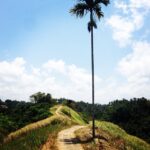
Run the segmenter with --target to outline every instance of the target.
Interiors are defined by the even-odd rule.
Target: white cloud
[[[140,80],[142,78],[149,77],[150,79],[150,58],[150,44],[147,42],[136,42],[133,46],[133,52],[122,59],[119,64],[119,69],[122,74],[129,80],[134,80],[136,78]]]
[[[106,93],[105,91],[108,91],[112,97],[124,98],[141,97],[145,97],[150,98],[150,91],[149,93],[150,85],[150,68],[149,70],[150,62],[150,43],[146,41],[139,41],[145,39],[149,33],[150,29],[145,26],[144,22],[147,16],[147,20],[150,12],[150,0],[130,0],[126,1],[120,0],[118,0],[114,2],[115,6],[115,10],[116,10],[108,20],[107,18],[107,24],[112,28],[113,34],[113,39],[117,41],[120,46],[127,46],[127,45],[131,46],[131,50],[132,52],[120,60],[118,67],[119,72],[118,76],[122,78],[121,79],[120,81],[114,78],[114,83],[110,89],[107,83],[106,86],[102,96],[105,97]],[[140,30],[144,33],[139,37],[134,34],[135,33]]]
[[[55,97],[64,97],[77,100],[82,100],[86,101],[91,102],[91,73],[84,69],[80,68],[75,65],[68,65],[62,60],[51,60],[45,63],[38,68],[31,67],[23,58],[17,58],[12,61],[4,61],[0,62],[0,98],[8,98],[20,100],[28,100],[29,96],[34,93],[40,91],[50,93]],[[96,83],[95,81],[96,87],[95,93],[96,97],[96,102],[101,103],[107,103],[115,99],[122,98],[145,97],[150,98],[150,91],[149,93],[150,85],[150,43],[146,42],[138,42],[134,43],[133,47],[133,52],[126,56],[119,62],[118,67],[119,72],[118,77],[113,77],[105,79],[101,79],[99,76],[95,75]],[[123,81],[120,77],[124,77]]]
[[[47,92],[51,93],[54,97],[65,97],[69,98],[83,100],[81,99],[87,100],[87,101],[91,99],[91,74],[86,71],[85,69],[77,67],[78,66],[72,65],[66,65],[62,60],[54,61],[56,60],[51,60],[46,63],[45,63],[39,68],[37,68],[31,67],[30,71],[28,71],[29,67],[23,58],[16,58],[16,59],[10,62],[6,61],[0,62],[0,97],[5,99],[8,98],[22,100],[28,100],[29,96],[34,93],[40,91]],[[100,78],[96,76],[96,82],[98,83],[102,82]]]
[[[107,22],[113,29],[113,36],[114,40],[119,41],[119,45],[122,46],[127,45],[130,41],[132,37],[132,34],[131,33],[135,30],[135,26],[133,22],[131,22],[128,18],[124,18],[118,15],[113,15]]]
[[[57,71],[61,73],[65,73],[65,63],[61,60],[57,61],[53,60],[51,60],[49,61],[43,65],[44,68],[50,71]]]
[[[150,1],[148,0],[130,0],[125,2],[121,0],[119,0],[114,2],[116,11],[111,17],[107,19],[107,24],[112,28],[113,32],[113,38],[118,42],[120,46],[125,46],[136,40],[136,39],[134,36],[135,31],[137,31],[141,29],[144,25],[144,20],[150,11]]]
[[[5,76],[8,75],[11,77],[12,76],[16,76],[16,77],[21,75],[24,70],[24,66],[25,62],[22,58],[16,58],[15,60],[10,63],[6,61],[1,62],[0,64],[0,68],[4,68],[2,69],[0,69],[0,75],[3,75],[4,78]]]
[[[140,97],[144,96],[150,98],[150,91],[149,93],[150,85],[150,58],[150,43],[149,43],[145,41],[143,42],[136,42],[133,46],[133,52],[122,59],[119,64],[118,68],[121,74],[125,77],[127,81],[122,85],[120,87],[121,91],[127,94],[126,95],[126,96],[131,97]]]
[[[132,52],[123,58],[122,58],[118,64],[118,72],[117,76],[109,78],[105,79],[107,80],[102,80],[97,90],[96,91],[96,97],[98,98],[98,102],[101,103],[106,103],[115,99],[120,99],[125,98],[129,99],[135,97],[143,97],[150,98],[150,91],[149,93],[150,85],[150,43],[146,41],[138,41],[140,42],[135,42],[132,47],[133,52]],[[103,86],[100,85],[102,84]]]
[[[150,1],[148,0],[130,0],[130,6],[135,8],[139,8],[150,9]]]

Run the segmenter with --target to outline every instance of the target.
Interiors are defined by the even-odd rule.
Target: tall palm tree
[[[91,60],[92,76],[92,128],[93,138],[95,138],[95,118],[94,107],[95,93],[94,76],[94,50],[93,29],[94,27],[95,29],[97,28],[96,19],[97,17],[99,20],[104,16],[101,8],[101,4],[104,4],[106,7],[109,3],[109,0],[78,0],[77,4],[70,10],[70,14],[71,13],[81,18],[89,13],[90,15],[90,21],[88,23],[88,30],[91,34]]]

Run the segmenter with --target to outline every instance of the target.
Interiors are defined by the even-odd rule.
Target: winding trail
[[[63,131],[59,132],[58,136],[57,141],[58,150],[83,150],[82,146],[80,145],[82,144],[78,144],[75,136],[74,132],[79,129],[86,127],[84,126],[76,125],[78,126],[74,126],[68,129],[62,130]]]
[[[75,131],[81,128],[83,128],[86,126],[84,126],[78,125],[74,126],[70,128],[60,131],[58,134],[56,141],[51,139],[54,137],[50,137],[46,143],[42,146],[42,150],[53,150],[53,148],[49,148],[52,146],[52,141],[53,143],[54,141],[53,145],[55,145],[56,146],[58,150],[83,150],[82,146],[80,145],[82,144],[77,143],[77,141],[76,137],[74,133]],[[62,117],[62,118],[72,120],[66,115],[61,113],[61,108],[62,110],[63,106],[59,106],[56,110],[54,114],[55,116]]]
[[[56,111],[55,114],[58,116],[62,115],[60,114],[62,107],[63,106],[59,106]]]

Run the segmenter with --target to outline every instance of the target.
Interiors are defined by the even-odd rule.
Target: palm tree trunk
[[[92,76],[92,126],[93,140],[95,137],[95,114],[94,107],[95,93],[94,77],[94,47],[93,32],[93,25],[91,25],[91,62]],[[90,20],[92,23],[93,19],[93,12],[91,9],[90,16]]]

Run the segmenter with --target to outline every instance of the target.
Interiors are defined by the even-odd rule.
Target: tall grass
[[[84,120],[77,112],[70,108],[66,106],[63,106],[61,110],[63,114],[70,118],[71,120],[72,121],[76,123],[81,125],[85,125],[86,123]]]
[[[57,116],[54,116],[50,117],[46,119],[40,121],[27,125],[24,127],[16,131],[11,133],[4,139],[4,143],[5,143],[12,140],[17,138],[18,137],[28,133],[29,132],[36,129],[41,128],[50,124],[51,124],[51,122],[55,121],[53,120],[58,120],[63,121],[62,118],[61,118]]]
[[[6,142],[2,145],[0,145],[0,150],[38,150],[42,148],[43,144],[45,144],[48,139],[49,136],[53,139],[50,141],[54,143],[49,143],[53,148],[51,149],[55,150],[56,148],[56,144],[54,144],[56,141],[56,137],[58,132],[63,129],[71,126],[72,124],[72,122],[70,120],[63,118],[60,116],[54,115],[54,116],[43,120],[27,126],[15,132],[10,134],[5,141]]]
[[[126,145],[126,149],[129,150],[150,150],[150,145],[143,140],[134,136],[128,134],[122,129],[118,126],[112,123],[103,121],[98,121],[97,120],[96,125],[99,127],[103,130],[109,133],[116,138],[120,138],[124,140]]]
[[[56,115],[55,113],[57,109],[60,109],[58,108],[62,106],[55,106],[51,108],[50,111],[50,112],[54,115],[47,118],[39,121],[38,121],[34,123],[32,123],[16,131],[11,133],[4,139],[4,143],[5,143],[14,139],[16,139],[16,138],[28,133],[29,132],[36,129],[44,127],[56,121],[57,122],[61,122],[59,123],[66,121],[70,122],[70,123],[72,122],[63,116],[61,115]],[[59,113],[61,113],[60,111]]]
[[[55,106],[49,110],[54,115],[46,119],[30,124],[8,135],[6,139],[5,137],[4,144],[2,145],[0,145],[0,150],[38,150],[47,140],[50,135],[54,135],[56,136],[58,132],[64,128],[71,126],[73,124],[85,124],[84,120],[80,117],[80,115],[71,109],[65,106]],[[55,139],[52,140],[55,141]]]
[[[47,140],[50,134],[52,135],[50,136],[56,136],[59,131],[63,128],[63,124],[50,124],[44,127],[33,130],[29,132],[25,135],[15,139],[15,140],[9,142],[1,146],[0,145],[0,150],[39,150],[42,146]]]

